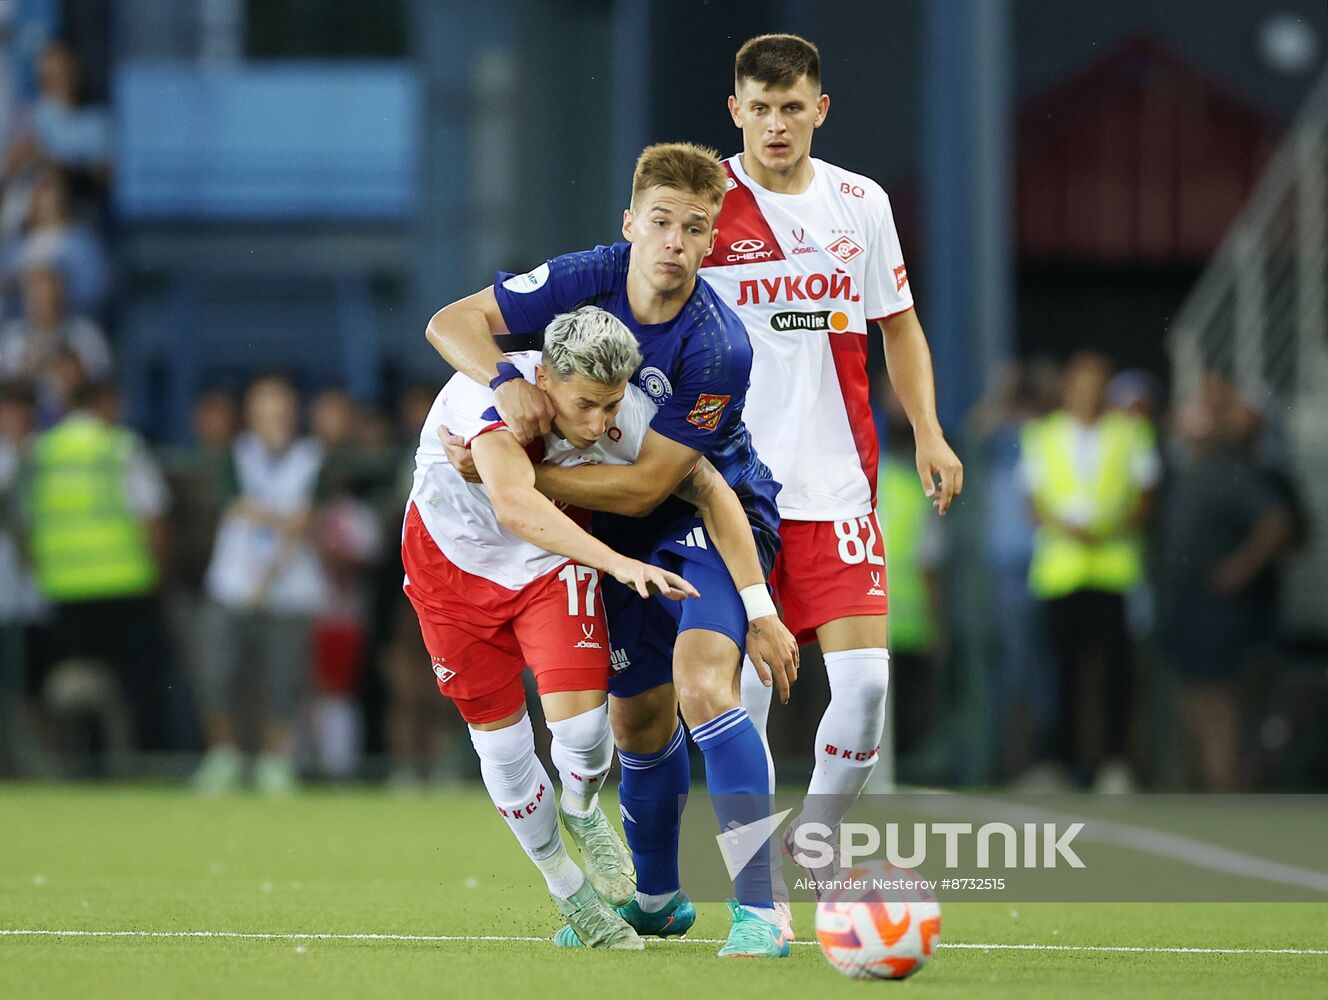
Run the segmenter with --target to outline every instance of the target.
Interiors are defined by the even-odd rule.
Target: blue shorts
[[[744,650],[748,624],[745,609],[726,566],[706,534],[700,517],[680,518],[663,540],[643,560],[677,573],[699,590],[701,597],[677,602],[659,597],[643,600],[635,591],[608,577],[603,581],[602,592],[610,635],[612,671],[608,691],[616,697],[630,697],[672,681],[673,648],[678,634],[691,629],[706,629],[731,637],[738,651]]]

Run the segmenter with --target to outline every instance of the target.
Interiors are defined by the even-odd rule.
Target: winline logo
[[[770,320],[770,327],[777,332],[785,332],[793,330],[844,332],[849,326],[849,317],[845,312],[838,310],[822,310],[820,311],[787,311],[773,314]]]

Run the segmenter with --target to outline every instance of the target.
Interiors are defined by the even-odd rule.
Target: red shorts
[[[467,723],[488,723],[511,715],[526,704],[522,676],[527,665],[532,668],[541,694],[565,691],[607,690],[610,670],[606,620],[598,591],[599,571],[570,563],[514,591],[460,569],[447,559],[428,533],[414,505],[407,514],[401,554],[407,578],[404,590],[414,607],[440,691],[455,702]]]
[[[817,627],[844,617],[886,615],[888,608],[885,560],[880,526],[874,513],[845,521],[780,521],[781,548],[776,557],[770,581],[787,627],[801,645],[815,640]]]

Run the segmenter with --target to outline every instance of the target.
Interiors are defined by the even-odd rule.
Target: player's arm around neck
[[[630,516],[645,516],[670,495],[694,468],[700,455],[698,451],[654,432],[648,432],[635,463],[628,465],[588,465],[572,467],[541,465],[536,471],[536,484],[539,491],[548,497],[583,508]]]
[[[472,450],[477,470],[487,491],[497,519],[504,528],[526,541],[580,564],[604,571],[644,596],[657,593],[675,599],[699,596],[693,587],[676,575],[624,556],[584,531],[535,488],[534,468],[528,456],[510,432],[503,430],[482,435],[473,441]]]
[[[495,334],[508,332],[492,286],[452,303],[435,313],[426,327],[426,338],[445,361],[455,369],[480,384],[489,385],[500,375],[499,365],[507,360],[494,339]],[[552,405],[542,391],[523,378],[512,378],[496,387],[494,394],[495,406],[521,445],[549,431],[553,415]]]
[[[528,456],[512,434],[505,431],[495,431],[476,438],[471,446],[476,469],[487,491],[497,519],[504,528],[528,542],[591,567],[608,570],[617,553],[581,529],[549,500],[535,489],[535,470]]]
[[[945,440],[936,409],[935,382],[930,350],[915,310],[910,308],[878,322],[883,333],[886,362],[891,383],[914,430],[917,468],[924,490],[941,514],[945,514],[954,498],[961,493],[963,485],[963,468],[958,458]],[[936,475],[942,480],[939,489],[933,484]]]

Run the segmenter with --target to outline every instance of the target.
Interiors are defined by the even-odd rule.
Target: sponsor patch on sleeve
[[[893,272],[896,284],[896,292],[901,291],[903,287],[908,281],[906,266],[902,264],[893,268]]]
[[[703,430],[712,431],[718,427],[723,411],[731,400],[731,395],[701,394],[687,418],[690,423]]]
[[[542,288],[549,278],[549,266],[547,262],[530,271],[517,275],[512,275],[502,282],[503,287],[509,291],[516,293],[529,293]]]

